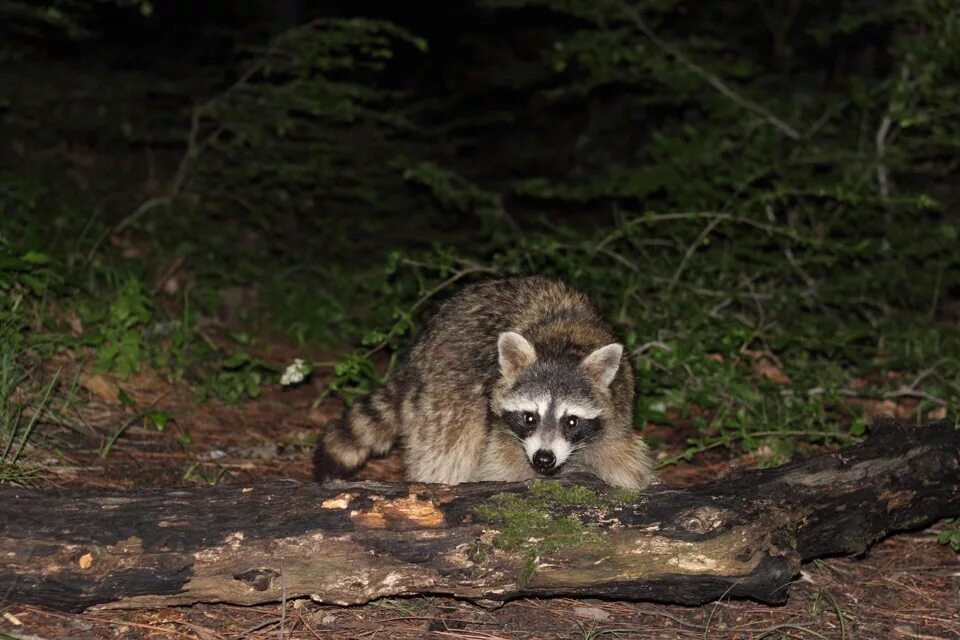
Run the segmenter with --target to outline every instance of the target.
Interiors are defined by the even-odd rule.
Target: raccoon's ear
[[[504,332],[499,335],[498,342],[498,355],[501,372],[504,376],[512,376],[536,361],[536,353],[532,345],[520,334],[513,332]]]
[[[584,358],[581,365],[599,386],[606,387],[612,382],[619,368],[623,347],[616,342],[597,349]]]

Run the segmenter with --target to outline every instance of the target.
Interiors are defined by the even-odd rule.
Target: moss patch
[[[536,570],[540,557],[562,549],[600,541],[600,537],[591,530],[594,525],[584,523],[574,514],[557,515],[570,507],[599,508],[623,502],[623,496],[606,496],[586,487],[576,486],[565,486],[557,482],[538,480],[530,483],[527,494],[503,493],[492,496],[486,503],[473,509],[473,513],[478,520],[495,525],[499,532],[493,541],[495,547],[508,551],[524,551],[526,558],[524,569],[518,579],[518,585],[525,586],[531,580]]]
[[[597,492],[583,486],[566,486],[557,482],[542,480],[533,480],[529,486],[529,493],[531,498],[535,500],[553,502],[568,506],[598,506],[602,503],[602,499]]]

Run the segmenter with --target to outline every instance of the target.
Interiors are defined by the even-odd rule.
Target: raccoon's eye
[[[578,422],[578,417],[576,416],[572,416],[572,415],[567,417],[567,425],[572,428],[576,426]]]
[[[528,412],[524,412],[523,417],[524,423],[528,425],[533,425],[536,421],[537,417],[535,414]]]

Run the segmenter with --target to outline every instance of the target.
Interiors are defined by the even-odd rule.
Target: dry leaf
[[[79,384],[105,402],[113,404],[120,404],[119,387],[105,378],[104,376],[97,374],[81,374],[79,377]]]
[[[22,626],[22,621],[18,617],[13,614],[9,612],[3,612],[3,618],[15,626]]]
[[[583,606],[577,606],[573,608],[573,612],[577,617],[597,621],[604,621],[611,617],[607,611],[597,607]]]
[[[871,385],[869,381],[863,378],[855,377],[850,382],[849,387],[854,390],[862,390],[867,388]]]
[[[755,375],[772,381],[778,384],[785,385],[791,383],[791,379],[782,370],[769,360],[764,358],[753,361],[752,369]]]

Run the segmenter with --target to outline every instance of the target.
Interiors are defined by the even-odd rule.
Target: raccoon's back
[[[527,337],[539,348],[568,351],[572,356],[583,357],[593,349],[612,341],[612,334],[590,305],[586,296],[562,282],[539,276],[526,276],[487,281],[468,286],[444,303],[429,322],[411,350],[398,376],[403,382],[416,385],[418,380],[426,378],[444,382],[443,386],[453,390],[465,385],[490,384],[498,375],[497,338],[502,331],[515,331]]]

